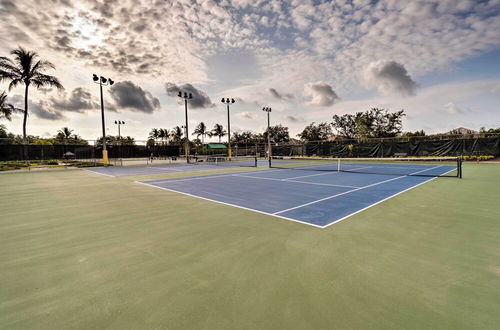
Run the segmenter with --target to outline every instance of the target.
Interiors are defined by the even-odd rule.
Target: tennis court
[[[262,161],[258,162],[255,156],[241,156],[237,157],[233,157],[230,162],[227,157],[194,157],[189,163],[175,162],[168,164],[169,163],[152,164],[137,166],[117,166],[93,168],[87,170],[99,174],[112,177],[122,177],[147,175],[164,174],[180,172],[191,172],[213,170],[218,170],[226,168],[245,167],[256,167],[258,164],[263,165]]]
[[[448,175],[457,171],[457,167],[448,162],[440,163],[427,160],[423,164],[412,161],[407,163],[386,161],[382,162],[357,160],[344,163],[340,166],[336,160],[314,160],[280,159],[272,161],[275,168],[264,171],[256,171],[206,175],[193,177],[164,179],[137,182],[146,185],[251,210],[281,218],[323,228],[327,227],[348,217],[392,197],[429,181],[436,177]]]

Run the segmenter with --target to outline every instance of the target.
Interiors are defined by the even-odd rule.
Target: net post
[[[337,172],[340,172],[340,158],[338,158],[337,161]]]
[[[462,160],[459,156],[459,158],[457,158],[458,173],[458,177],[461,178],[462,178]]]

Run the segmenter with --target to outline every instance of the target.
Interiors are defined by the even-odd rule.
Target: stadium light
[[[102,135],[103,143],[103,149],[102,153],[103,163],[106,167],[109,164],[108,157],[106,141],[106,135],[105,120],[104,113],[103,90],[103,86],[111,86],[115,83],[114,82],[111,78],[106,78],[102,76],[100,76],[100,77],[95,74],[93,74],[93,82],[97,84],[99,84],[100,88],[101,108],[102,130],[103,136]]]
[[[114,123],[117,125],[118,125],[118,134],[120,142],[121,140],[121,133],[120,126],[125,124],[125,122],[123,121],[118,120],[118,122],[116,119]]]
[[[227,98],[222,98],[221,102],[227,105],[227,111],[228,129],[228,157],[232,157],[232,152],[230,138],[231,138],[230,123],[230,109],[229,105],[235,103],[235,101],[232,97],[231,99]]]
[[[267,130],[268,148],[268,159],[269,167],[271,167],[271,163],[272,151],[270,139],[270,114],[272,110],[270,107],[264,107],[263,106],[262,111],[267,112]]]
[[[186,133],[185,148],[185,152],[186,162],[189,162],[189,137],[188,132],[189,134],[188,127],[188,114],[187,109],[188,99],[192,99],[193,98],[192,93],[185,92],[179,91],[177,96],[184,99],[185,107],[185,127]]]

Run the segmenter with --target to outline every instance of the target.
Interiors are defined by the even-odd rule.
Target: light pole
[[[118,125],[118,131],[119,141],[121,141],[121,133],[120,126],[125,124],[125,122],[123,121],[118,120],[117,122],[116,119],[114,123],[117,125]]]
[[[178,96],[179,97],[184,99],[185,105],[185,125],[186,133],[185,148],[185,152],[186,162],[189,162],[189,137],[188,132],[189,134],[188,127],[188,118],[187,107],[188,99],[192,99],[193,97],[191,93],[190,93],[179,91]]]
[[[105,78],[101,76],[99,77],[95,74],[93,74],[93,82],[99,84],[100,88],[101,108],[101,112],[103,139],[103,149],[102,154],[103,162],[104,166],[109,164],[108,157],[106,142],[105,121],[104,113],[103,90],[102,86],[110,86],[114,84],[114,81],[110,78]]]
[[[227,111],[228,129],[228,157],[231,158],[232,156],[231,144],[230,139],[231,134],[230,127],[230,112],[229,105],[235,103],[235,101],[232,97],[231,99],[227,98],[226,99],[222,98],[221,102],[227,105]]]
[[[267,126],[268,126],[267,130],[268,148],[268,159],[269,167],[271,167],[271,162],[272,152],[270,136],[270,114],[272,110],[270,107],[263,107],[262,110],[266,112],[267,112]]]

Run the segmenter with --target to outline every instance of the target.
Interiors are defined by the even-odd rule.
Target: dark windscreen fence
[[[84,145],[14,145],[0,144],[0,161],[33,161],[64,160],[73,159],[80,160],[93,160],[102,158],[102,146]],[[179,146],[165,145],[166,146],[117,145],[107,145],[108,155],[109,158],[148,158],[152,157],[159,158],[179,157]]]
[[[93,146],[71,145],[0,145],[0,161],[23,161],[27,160],[36,161],[56,160],[75,159],[92,159],[96,158],[95,148]]]
[[[273,156],[299,156],[338,157],[398,157],[413,156],[417,157],[426,156],[478,156],[483,155],[500,156],[500,137],[485,137],[485,138],[438,140],[404,141],[366,142],[348,141],[342,141],[305,143],[301,145],[287,145],[273,146]]]
[[[333,158],[273,156],[271,168],[310,171],[343,172],[382,175],[405,176],[442,177],[462,177],[462,162],[460,158],[456,157],[439,157],[385,158]]]
[[[180,149],[179,146],[158,145],[152,146],[130,145],[107,145],[108,155],[109,158],[147,158],[152,157],[160,159],[165,158],[176,156],[179,156]],[[102,155],[102,146],[97,146],[96,151],[98,155]]]

